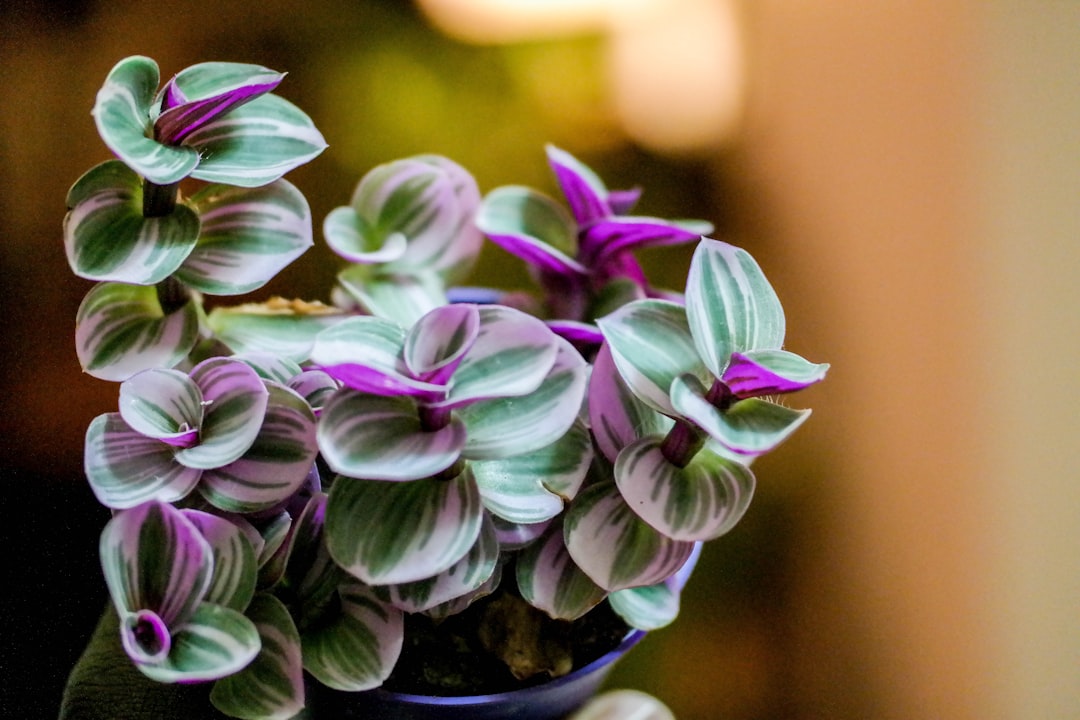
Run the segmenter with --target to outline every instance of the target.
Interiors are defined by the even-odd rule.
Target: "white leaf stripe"
[[[202,603],[197,609],[194,617],[173,634],[173,648],[166,661],[159,665],[139,667],[143,673],[159,682],[195,682],[218,679],[234,673],[248,665],[258,654],[261,644],[254,623],[237,611],[209,603]]]

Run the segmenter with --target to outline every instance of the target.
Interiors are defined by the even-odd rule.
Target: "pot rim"
[[[595,660],[561,677],[537,685],[496,693],[477,695],[451,696],[402,693],[378,688],[375,692],[407,702],[419,704],[437,704],[445,706],[461,706],[485,704],[511,698],[518,699],[527,698],[531,695],[550,691],[572,683],[581,678],[614,662],[640,641],[648,633],[643,630],[631,629],[616,647]]]

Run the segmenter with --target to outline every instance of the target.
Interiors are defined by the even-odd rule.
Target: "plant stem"
[[[187,287],[174,277],[170,276],[156,285],[158,301],[164,315],[168,315],[180,309],[191,299],[191,295]]]
[[[668,461],[677,467],[684,468],[704,445],[705,435],[693,425],[683,420],[676,420],[675,424],[664,439],[660,448],[663,455]]]
[[[451,419],[451,410],[447,408],[433,407],[421,404],[419,408],[419,417],[422,429],[426,432],[434,432],[440,430],[448,425]]]
[[[676,420],[675,424],[664,439],[661,445],[661,452],[668,461],[680,468],[685,467],[703,446],[705,441],[705,434],[694,425],[684,420]],[[737,399],[725,383],[716,378],[705,397],[708,402],[722,412],[728,408]]]
[[[143,216],[148,218],[167,216],[173,212],[177,199],[179,182],[165,185],[159,185],[144,179],[143,184]]]

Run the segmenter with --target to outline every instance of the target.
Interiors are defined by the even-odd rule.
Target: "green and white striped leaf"
[[[121,618],[132,612],[151,609],[173,632],[194,616],[212,582],[213,558],[210,546],[192,522],[180,511],[166,503],[153,501],[116,513],[106,525],[100,537],[99,550],[104,577],[112,600]]]
[[[216,680],[232,674],[247,666],[259,653],[261,643],[258,632],[253,622],[239,612],[225,607],[204,602],[197,608],[193,617],[174,632],[171,650],[166,660],[159,664],[138,666],[143,673],[155,681],[166,683],[189,683]]]
[[[339,478],[331,487],[326,515],[326,544],[334,560],[352,575],[371,585],[397,584],[422,580],[447,570],[465,556],[474,545],[481,530],[483,510],[478,488],[467,471],[450,480],[429,479],[395,483],[391,482]]]
[[[252,663],[237,673],[218,680],[211,691],[210,700],[216,708],[230,716],[247,720],[291,720],[304,708],[305,700],[300,636],[285,605],[273,595],[263,593],[256,596],[245,614],[254,623],[260,639],[261,650]]]
[[[231,521],[205,512],[189,509],[181,511],[209,544],[213,559],[213,569],[212,580],[204,599],[209,602],[243,612],[254,597],[257,571],[257,567],[254,549],[242,530]]]
[[[590,579],[574,562],[566,549],[562,523],[554,523],[542,539],[526,548],[518,555],[516,563],[516,582],[521,595],[529,604],[542,610],[554,619],[575,620],[582,616],[603,600],[607,592]]]
[[[480,330],[480,314],[476,306],[467,303],[442,306],[426,314],[411,327],[405,339],[402,355],[405,365],[413,376],[437,384],[446,384],[474,345]]]
[[[323,408],[317,430],[318,447],[327,463],[334,471],[353,478],[405,481],[428,477],[447,469],[460,457],[466,440],[466,432],[464,424],[455,418],[440,430],[426,431],[421,425],[416,404],[408,398],[375,396],[345,389],[336,393]]]
[[[424,611],[423,615],[439,622],[464,611],[478,600],[495,592],[501,584],[503,570],[505,563],[505,555],[496,564],[494,571],[490,576],[481,586],[470,592],[435,606]]]
[[[468,438],[462,455],[470,460],[493,460],[536,451],[549,445],[564,435],[581,412],[587,380],[588,366],[576,349],[567,341],[556,336],[557,353],[555,362],[547,376],[536,390],[524,396],[484,400],[456,409],[455,414],[467,427]]]
[[[184,140],[185,144],[198,149],[202,160],[190,175],[205,181],[245,187],[256,187],[275,181],[287,172],[317,157],[328,146],[308,115],[284,98],[269,94],[254,99],[194,131]]]
[[[310,360],[350,388],[380,395],[422,395],[441,397],[445,392],[443,385],[429,383],[414,377],[405,365],[402,357],[407,336],[405,330],[394,322],[373,316],[356,316],[343,321],[317,335]]]
[[[407,272],[392,272],[364,265],[353,265],[338,273],[338,283],[348,296],[370,314],[393,322],[404,328],[410,327],[424,315],[447,304],[446,289],[444,283],[435,272],[422,270]]]
[[[478,306],[479,329],[471,346],[455,371],[447,403],[455,406],[485,398],[520,396],[535,391],[551,371],[559,352],[558,338],[542,321],[523,312],[504,306]]]
[[[652,434],[665,435],[675,423],[672,419],[655,411],[632,393],[615,366],[609,345],[604,342],[598,352],[590,375],[588,391],[588,406],[590,422],[597,447],[608,460],[613,463],[622,449],[642,437]]]
[[[672,302],[651,299],[632,302],[597,322],[611,351],[613,361],[630,390],[647,405],[658,412],[671,415],[674,411],[668,394],[673,380],[681,374],[688,373],[705,376],[707,372],[700,359],[690,332],[685,308]]]
[[[261,378],[284,386],[293,378],[302,372],[301,366],[296,362],[286,357],[281,357],[267,352],[250,351],[242,353],[234,353],[231,357],[235,360],[239,360],[252,367]]]
[[[753,495],[756,480],[749,468],[724,458],[706,449],[699,450],[685,467],[678,467],[667,460],[662,451],[663,436],[647,436],[627,447],[619,455],[614,468],[616,483],[628,506],[640,517],[664,535],[676,540],[693,541],[714,539],[732,529],[745,513]]]
[[[199,163],[199,151],[192,147],[164,145],[152,139],[150,113],[160,79],[159,67],[152,59],[140,56],[132,56],[120,61],[111,70],[103,87],[98,91],[92,114],[102,140],[127,166],[150,181],[160,185],[172,184],[188,176]]]
[[[240,361],[222,357],[214,357],[199,363],[189,374],[201,391],[205,408],[198,445],[178,450],[175,456],[178,462],[189,467],[204,469],[218,468],[236,461],[252,446],[262,425],[268,402],[269,392],[264,382],[250,366]]]
[[[280,580],[284,573],[287,555],[285,542],[290,536],[293,524],[292,517],[288,512],[283,511],[266,524],[261,530],[263,543],[257,559],[259,570],[257,582],[257,588],[261,590],[274,587]]]
[[[775,448],[794,432],[811,414],[811,409],[797,410],[758,398],[750,398],[736,402],[723,411],[710,404],[705,397],[706,390],[696,377],[680,377],[673,382],[671,397],[677,412],[695,424],[707,433],[718,443],[738,454],[752,457],[763,454]]]
[[[405,252],[385,265],[385,272],[407,275],[427,272],[435,274],[443,282],[458,282],[466,276],[481,248],[482,236],[472,222],[480,201],[480,194],[475,180],[463,167],[442,156],[427,154],[397,160],[375,167],[361,179],[349,204],[363,224],[355,229],[371,237],[367,242],[367,246],[387,245],[398,242],[391,237],[401,234],[406,240]],[[355,262],[387,262],[369,257],[356,257]],[[327,232],[327,237],[332,246],[337,242]]]
[[[593,458],[592,439],[585,425],[579,418],[561,438],[545,448],[499,460],[474,461],[469,465],[475,477],[485,506],[490,512],[507,521],[520,524],[532,524],[550,520],[562,512],[565,503],[575,496],[584,481]]]
[[[681,596],[679,592],[669,580],[649,586],[620,590],[609,595],[608,600],[613,610],[631,627],[641,630],[650,631],[667,626],[675,620],[679,613]]]
[[[266,353],[298,363],[307,362],[318,333],[348,317],[339,310],[322,304],[276,298],[266,303],[249,303],[232,307],[216,307],[209,313],[207,323],[217,338],[237,354]]]
[[[476,220],[477,225],[488,237],[508,251],[536,265],[564,272],[586,272],[577,259],[578,252],[577,224],[564,207],[551,198],[527,187],[517,186],[504,186],[491,191],[483,198]]]
[[[114,509],[131,508],[152,500],[171,502],[185,498],[198,484],[202,471],[179,464],[174,459],[175,449],[161,441],[144,435],[131,428],[117,412],[96,416],[87,429],[84,450],[84,469],[91,489],[100,503]]]
[[[782,345],[785,333],[785,318],[779,299],[754,258],[744,250],[720,241],[703,238],[695,250],[687,278],[686,295],[686,312],[693,339],[701,358],[715,377],[721,377],[732,353],[750,350],[779,349]]]
[[[579,494],[565,516],[564,532],[567,549],[574,561],[594,582],[611,593],[626,588],[651,585],[664,580],[676,572],[690,557],[694,548],[694,542],[673,540],[660,533],[638,517],[630,508],[613,483],[603,483],[589,486]]]
[[[376,588],[380,596],[403,611],[409,613],[423,612],[471,593],[482,587],[491,577],[499,561],[500,549],[493,523],[485,513],[479,535],[469,552],[460,560],[446,570],[426,579]]]
[[[733,355],[721,379],[737,397],[743,398],[792,392],[802,389],[823,380],[830,365],[813,363],[793,353],[782,350],[752,350]]]
[[[198,387],[188,375],[179,371],[168,369],[150,369],[139,373],[120,384],[119,411],[125,422],[135,431],[175,446],[189,445],[197,440],[197,432],[203,417],[202,394]]]
[[[195,302],[189,301],[176,311],[164,314],[155,288],[114,283],[101,283],[92,288],[83,300],[77,312],[75,334],[76,351],[83,370],[96,378],[112,381],[123,381],[140,371],[152,368],[171,368],[186,357],[198,340],[199,312]]]
[[[239,295],[259,289],[313,245],[311,210],[303,194],[287,181],[280,180],[258,188],[240,188],[223,185],[210,185],[187,201],[198,214],[201,224],[198,241],[177,272],[177,277],[191,287],[210,295]]]
[[[353,207],[343,206],[334,209],[328,214],[323,223],[323,233],[330,249],[352,263],[365,264],[384,264],[399,259],[405,253],[407,246],[407,237],[399,232],[384,233],[376,226],[366,220]]]
[[[142,179],[118,161],[107,161],[90,170],[77,181],[68,194],[68,211],[64,220],[65,251],[72,270],[77,276],[96,281],[111,281],[142,285],[151,285],[173,275],[195,247],[200,227],[199,215],[179,203],[168,216],[144,217]]]
[[[318,452],[315,415],[306,401],[295,392],[276,383],[268,382],[269,400],[262,423],[253,442],[243,456],[226,466],[205,470],[198,490],[215,507],[231,512],[253,512],[268,509],[288,499],[302,487],[314,463]]]
[[[387,679],[400,654],[404,635],[403,612],[379,600],[370,589],[354,581],[340,586],[341,614],[331,622],[306,630],[301,637],[304,669],[329,688],[346,691],[360,691],[378,687]]]

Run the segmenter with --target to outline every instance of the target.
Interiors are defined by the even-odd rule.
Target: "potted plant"
[[[86,717],[116,697],[108,678],[135,678],[173,704],[208,697],[217,713],[240,718],[359,717],[348,706],[408,696],[504,696],[515,683],[536,692],[577,684],[578,697],[527,701],[531,718],[559,718],[581,703],[599,680],[580,680],[582,665],[601,669],[641,635],[675,619],[680,589],[702,544],[732,529],[751,501],[755,480],[749,464],[787,438],[810,415],[773,399],[822,380],[827,369],[782,349],[785,326],[781,304],[755,260],[742,249],[708,237],[709,224],[630,215],[640,191],[610,191],[590,169],[558,147],[546,150],[564,201],[516,185],[481,193],[466,169],[441,156],[415,156],[376,167],[360,180],[349,205],[330,212],[322,226],[326,241],[344,262],[327,302],[277,298],[230,305],[216,300],[255,292],[313,244],[312,218],[305,196],[281,176],[322,153],[326,143],[308,116],[274,92],[284,75],[254,65],[214,62],[190,66],[162,85],[155,61],[131,56],[112,68],[92,111],[102,139],[115,156],[81,176],[69,191],[63,237],[72,272],[94,283],[77,312],[76,351],[86,373],[118,384],[118,408],[94,418],[86,433],[85,470],[92,491],[113,512],[101,535],[99,554],[112,605],[69,682],[64,717]],[[528,263],[535,285],[528,292],[465,285],[485,238]],[[697,243],[682,293],[652,288],[633,254],[640,247]],[[430,711],[382,709],[372,717],[450,717],[465,702],[472,718],[509,716],[484,702],[449,700]]]

